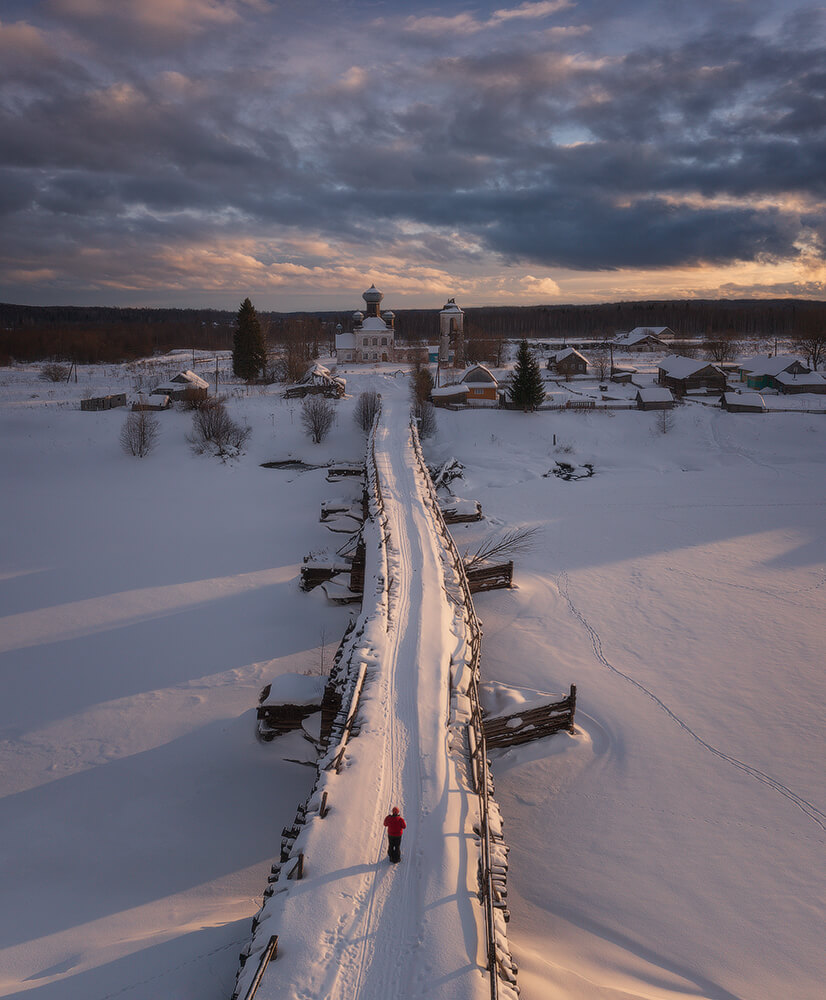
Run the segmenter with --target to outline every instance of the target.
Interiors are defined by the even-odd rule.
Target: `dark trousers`
[[[388,856],[391,861],[398,862],[401,858],[400,848],[401,842],[401,835],[397,836],[388,835]]]

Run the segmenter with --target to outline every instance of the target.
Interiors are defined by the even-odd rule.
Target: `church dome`
[[[386,320],[391,320],[395,318],[395,315],[390,309],[382,314],[382,318]]]
[[[357,311],[353,313],[353,317],[352,317],[355,322],[359,323],[364,320],[364,316],[362,312],[357,310]]]
[[[362,296],[366,303],[368,304],[381,302],[383,298],[383,293],[376,289],[374,283],[368,290],[364,292]]]

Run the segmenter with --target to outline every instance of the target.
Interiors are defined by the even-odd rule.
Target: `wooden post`
[[[300,853],[296,864],[288,876],[289,879],[294,879],[299,880],[303,878],[303,865],[304,857],[303,853]]]
[[[319,815],[321,818],[325,818],[327,814],[328,810],[327,801],[328,796],[328,792],[325,790],[322,795],[319,810]]]
[[[575,731],[575,726],[576,694],[576,685],[572,684],[570,690],[570,723],[568,727],[568,731],[573,734]]]
[[[266,969],[270,961],[276,958],[278,937],[277,935],[272,935],[267,945],[262,954],[256,974],[245,996],[245,1000],[251,1000],[257,990]]]

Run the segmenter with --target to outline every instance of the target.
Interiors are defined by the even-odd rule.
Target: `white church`
[[[337,328],[335,340],[337,361],[342,362],[384,362],[396,360],[395,353],[395,317],[393,311],[380,312],[380,307],[384,294],[372,285],[363,295],[365,303],[364,312],[358,310],[352,315],[353,330],[347,333]]]
[[[404,343],[397,345],[395,338],[395,314],[391,311],[381,312],[380,308],[384,295],[373,285],[361,295],[365,303],[364,311],[356,311],[352,317],[353,331],[346,332],[339,324],[335,336],[336,358],[341,363],[359,363],[404,362],[436,360],[431,354],[437,352],[440,365],[461,365],[463,357],[463,312],[451,298],[439,313],[439,344],[431,350],[425,345]]]

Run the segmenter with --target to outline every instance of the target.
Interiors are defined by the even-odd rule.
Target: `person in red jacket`
[[[388,854],[389,860],[393,863],[398,863],[401,859],[400,847],[403,832],[406,827],[405,821],[401,815],[398,807],[393,807],[390,814],[384,818],[384,825],[387,829],[388,833]]]

